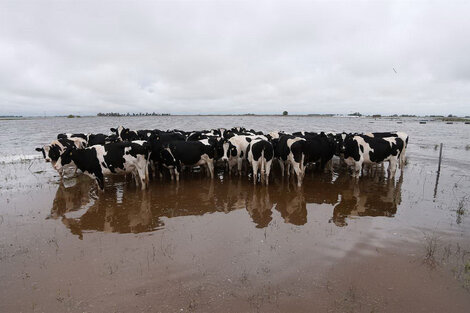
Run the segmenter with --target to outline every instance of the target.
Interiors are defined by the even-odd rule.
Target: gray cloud
[[[139,112],[144,111],[179,113],[278,113],[284,110],[294,113],[348,113],[355,111],[367,113],[453,114],[470,115],[470,39],[470,4],[462,2],[297,2],[146,2],[82,1],[78,2],[22,1],[2,1],[0,5],[0,114],[93,114],[99,111]]]

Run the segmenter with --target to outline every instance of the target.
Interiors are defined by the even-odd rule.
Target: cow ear
[[[116,129],[114,128],[110,128],[111,133],[112,132],[116,132]]]
[[[35,150],[39,152],[43,151],[43,148],[35,148]]]

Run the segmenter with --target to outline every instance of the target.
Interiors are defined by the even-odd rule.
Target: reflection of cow
[[[123,233],[138,233],[152,230],[157,228],[162,224],[158,217],[154,218],[150,209],[150,202],[148,193],[138,193],[131,189],[130,190],[124,185],[117,185],[115,190],[100,195],[85,213],[77,218],[64,216],[61,221],[70,229],[72,233],[78,235],[81,239],[83,236],[83,232],[90,231],[116,232]]]
[[[274,204],[270,197],[268,188],[262,187],[258,188],[254,187],[248,195],[246,199],[246,208],[257,228],[263,228],[267,226],[272,219],[272,208]]]
[[[96,189],[85,176],[79,177],[75,186],[66,188],[61,184],[58,188],[51,211],[51,217],[62,217],[62,221],[72,232],[82,238],[84,232],[91,231],[134,233],[152,231],[164,225],[162,217],[170,218],[191,215],[196,216],[220,212],[224,213],[245,208],[256,226],[260,228],[267,227],[273,218],[273,206],[279,212],[286,223],[303,226],[307,221],[307,203],[324,204],[334,206],[332,221],[339,226],[347,226],[346,219],[350,216],[394,216],[401,201],[401,186],[403,179],[401,175],[395,186],[393,181],[385,180],[383,176],[372,177],[368,176],[358,181],[345,174],[337,176],[326,174],[305,177],[302,188],[285,182],[275,180],[270,187],[254,187],[247,180],[229,179],[219,182],[208,180],[198,176],[190,177],[177,185],[164,183],[152,185],[148,192],[141,192],[123,182],[124,178],[116,178],[115,183],[98,197],[95,196]],[[81,216],[66,213],[86,208]]]
[[[281,213],[281,215],[286,223],[290,223],[296,225],[304,225],[307,221],[307,211],[306,206],[305,195],[302,190],[298,189],[298,190],[279,192],[278,200],[275,208]]]
[[[334,208],[332,220],[337,226],[347,226],[346,218],[352,216],[380,216],[391,217],[395,215],[399,204],[401,203],[401,186],[404,178],[402,174],[395,186],[395,181],[387,180],[381,182],[371,178],[365,178],[359,181],[355,181],[351,179],[341,180],[336,184],[339,185],[341,200]]]
[[[62,222],[75,234],[82,238],[85,231],[96,231],[126,233],[137,233],[151,231],[163,226],[162,217],[168,218],[191,215],[202,215],[207,213],[224,212],[245,208],[248,191],[252,186],[241,181],[235,182],[229,181],[214,188],[214,182],[203,179],[188,179],[180,183],[176,189],[174,185],[164,184],[157,186],[149,192],[141,193],[123,183],[118,183],[95,199],[85,213],[78,217],[64,216],[67,212],[83,208],[87,202],[91,202],[90,193],[91,187],[89,183],[80,181],[74,188],[66,188],[59,186],[52,210],[57,217],[62,215]],[[74,194],[81,194],[90,201],[73,201],[74,205],[65,205],[67,198],[75,198]],[[89,192],[78,192],[80,188]]]
[[[53,203],[49,217],[55,219],[62,216],[68,212],[76,211],[80,209],[85,206],[92,201],[90,194],[91,189],[89,185],[89,178],[84,176],[79,176],[74,178],[75,184],[67,188],[63,183],[59,184]]]

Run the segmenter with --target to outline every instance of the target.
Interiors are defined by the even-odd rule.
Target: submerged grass
[[[456,221],[457,224],[461,224],[462,220],[464,215],[466,215],[467,211],[466,205],[467,201],[466,197],[465,197],[460,200],[457,208],[456,211],[457,216]]]

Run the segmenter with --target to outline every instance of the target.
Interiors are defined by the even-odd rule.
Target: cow
[[[233,167],[237,164],[238,175],[241,174],[243,162],[246,158],[247,147],[252,140],[258,138],[266,140],[268,139],[264,136],[258,136],[237,135],[225,140],[223,144],[223,155],[222,160],[228,162],[229,166],[229,173],[231,173]]]
[[[163,146],[160,152],[160,157],[164,166],[170,169],[171,177],[173,180],[173,172],[176,176],[176,181],[179,181],[179,176],[182,166],[199,166],[204,165],[208,168],[211,179],[214,179],[214,163],[215,151],[214,147],[198,141],[171,141]]]
[[[329,164],[329,169],[332,173],[333,169],[332,164],[332,159],[336,152],[337,151],[335,141],[331,138],[330,138],[324,133],[314,135],[312,134],[306,135],[306,142],[305,140],[303,151],[305,155],[304,162],[304,167],[309,163],[317,163],[320,169],[324,170],[327,164]]]
[[[100,145],[102,145],[119,141],[119,137],[115,134],[109,135],[99,133],[97,134],[88,134],[87,137],[87,146]]]
[[[408,144],[409,137],[406,133],[402,132],[376,132],[374,133],[365,133],[364,135],[369,137],[376,138],[380,138],[399,137],[404,143],[404,145],[402,150],[400,154],[399,165],[402,170],[405,164],[406,149]]]
[[[142,190],[144,190],[148,182],[148,161],[150,154],[150,147],[148,143],[144,141],[134,141],[132,142],[119,142],[102,145],[97,145],[81,149],[72,149],[68,148],[59,158],[54,167],[59,171],[64,166],[72,162],[85,174],[95,179],[100,190],[104,191],[104,176],[112,174],[122,174],[133,173],[137,186],[140,180]]]
[[[273,145],[268,141],[260,138],[256,138],[250,142],[247,148],[246,158],[248,162],[252,167],[253,171],[253,184],[256,184],[257,180],[258,172],[258,168],[260,171],[261,181],[265,181],[267,186],[269,183],[269,176],[274,155]]]
[[[148,141],[151,147],[151,157],[150,165],[152,169],[152,175],[155,177],[156,171],[157,166],[161,177],[163,177],[163,169],[164,165],[163,164],[162,153],[164,146],[173,141],[184,141],[185,137],[181,133],[177,132],[169,132],[154,130],[153,134],[149,137]]]
[[[138,131],[134,131],[139,139],[139,140],[143,140],[147,141],[150,138],[154,131],[152,130],[136,130]]]
[[[88,139],[88,138],[87,134],[79,133],[74,134],[68,133],[62,133],[57,135],[57,139],[66,139],[79,138],[83,139],[87,141]]]
[[[304,164],[305,160],[304,149],[304,145],[306,140],[303,138],[290,135],[281,135],[279,139],[273,140],[274,152],[276,158],[278,159],[281,169],[282,176],[284,176],[284,169],[287,165],[287,174],[290,175],[291,169],[294,171],[297,177],[297,183],[299,187],[301,186],[304,174]]]
[[[346,164],[353,167],[353,176],[358,177],[363,164],[380,164],[385,161],[389,161],[389,166],[388,170],[390,179],[395,176],[397,164],[402,150],[403,152],[404,143],[402,139],[398,137],[379,138],[362,135],[348,135],[344,141],[344,157]]]
[[[129,128],[126,128],[122,126],[118,126],[117,128],[110,128],[111,132],[115,133],[119,138],[122,141],[133,141],[138,140],[140,139],[138,134],[137,131],[130,130]]]
[[[62,154],[68,149],[81,149],[86,147],[86,141],[80,137],[70,137],[70,139],[63,138],[55,140],[48,144],[40,148],[36,148],[35,150],[42,153],[44,158],[46,162],[50,162],[54,168],[56,163]],[[63,174],[63,169],[58,172],[61,177]],[[75,164],[71,164],[72,166]]]

